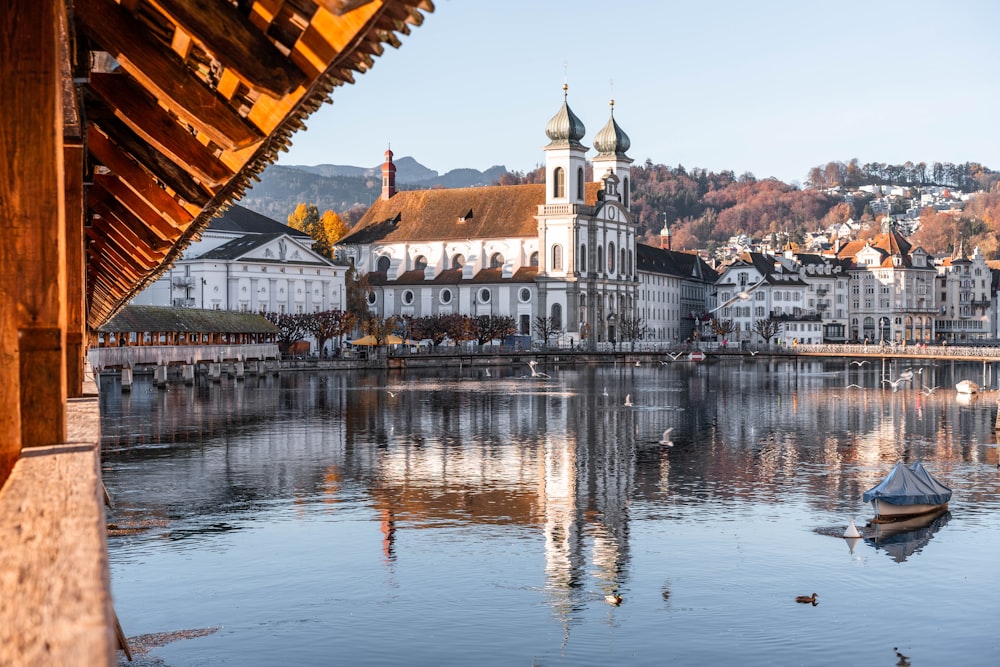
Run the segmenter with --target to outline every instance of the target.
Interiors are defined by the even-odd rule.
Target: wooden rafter
[[[217,186],[232,178],[233,172],[214,155],[210,152],[209,148],[183,127],[162,107],[131,77],[125,74],[94,73],[90,77],[89,88],[101,97],[104,104],[137,135],[148,142],[177,165],[187,166],[196,178],[211,186]]]
[[[116,58],[120,66],[184,121],[227,150],[242,149],[262,140],[264,135],[244,119],[219,95],[188,69],[176,53],[154,40],[149,39],[142,24],[134,18],[121,6],[111,0],[79,0],[75,5],[76,18],[102,47]]]
[[[280,98],[304,82],[305,74],[282,54],[269,39],[230,3],[216,0],[157,0],[157,4],[185,31],[202,43],[223,66],[233,71],[250,86],[263,91],[273,97]]]

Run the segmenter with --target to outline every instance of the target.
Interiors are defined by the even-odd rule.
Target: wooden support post
[[[133,381],[133,372],[131,367],[122,367],[121,372],[121,389],[123,393],[127,393],[131,392]]]
[[[10,0],[0,15],[0,98],[5,101],[4,113],[0,115],[0,182],[5,190],[0,198],[0,218],[5,226],[4,243],[0,245],[0,350],[0,481],[5,480],[22,447],[62,443],[66,439],[65,302],[65,232],[62,94],[60,56],[60,27],[66,28],[65,4],[56,0]]]
[[[86,257],[85,253],[83,195],[84,148],[82,142],[75,142],[64,146],[66,213],[66,300],[67,308],[66,353],[67,391],[69,398],[82,396],[86,350]]]
[[[233,363],[235,371],[235,376],[237,381],[241,381],[245,379],[245,363],[242,361],[235,361]]]
[[[182,368],[182,378],[185,385],[190,386],[194,385],[195,377],[195,366],[192,364],[184,364]]]
[[[154,375],[153,382],[156,387],[162,389],[167,389],[168,369],[168,365],[157,365],[154,370]]]

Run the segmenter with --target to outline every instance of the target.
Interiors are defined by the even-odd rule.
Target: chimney
[[[386,160],[382,167],[382,190],[381,199],[386,200],[390,198],[396,193],[395,180],[395,174],[396,168],[392,161],[393,154],[391,150],[387,148],[385,155]]]

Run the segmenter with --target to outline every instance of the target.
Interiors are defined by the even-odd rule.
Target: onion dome
[[[625,154],[630,147],[630,139],[616,122],[613,115],[614,105],[614,100],[611,100],[611,116],[607,124],[599,131],[594,140],[594,146],[600,156],[612,156],[620,158],[628,158]]]
[[[586,131],[584,124],[570,109],[566,100],[568,86],[564,83],[564,103],[558,113],[548,122],[545,131],[551,142],[549,146],[553,147],[566,145],[578,147],[582,147],[580,142]]]

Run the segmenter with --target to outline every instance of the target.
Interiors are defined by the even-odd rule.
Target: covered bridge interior
[[[58,470],[32,470],[32,466],[64,467],[63,476],[94,478],[99,485],[98,430],[76,425],[75,418],[96,423],[96,406],[77,402],[86,396],[84,371],[87,338],[170,265],[211,219],[243,194],[249,182],[287,146],[303,121],[337,89],[368,70],[387,46],[399,47],[400,39],[434,10],[430,0],[8,0],[0,13],[0,218],[8,229],[4,244],[0,244],[0,546],[7,567],[21,568],[19,576],[0,582],[0,664],[92,664],[86,656],[105,656],[110,605],[90,617],[64,598],[86,599],[76,587],[52,598],[54,577],[91,582],[107,598],[106,560],[98,505],[84,507],[62,490],[49,499]],[[74,525],[87,523],[87,535],[73,537],[98,541],[93,554],[58,548],[58,535],[47,535],[54,512]],[[34,553],[21,536],[32,531],[53,553]],[[67,457],[79,455],[82,474],[67,474]],[[45,629],[22,619],[48,618]],[[60,645],[73,657],[66,663],[57,655]],[[75,503],[74,507],[49,507],[45,503]]]

